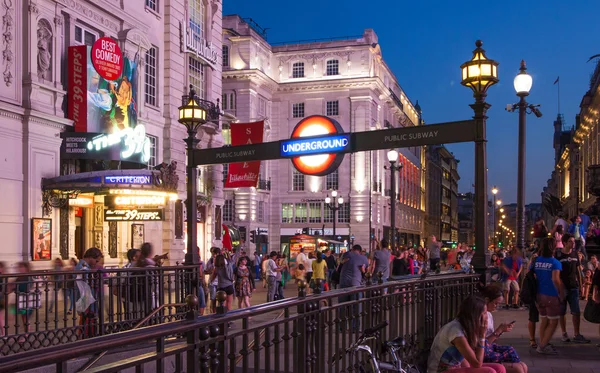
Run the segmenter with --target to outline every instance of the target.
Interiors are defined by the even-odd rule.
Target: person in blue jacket
[[[582,223],[582,218],[578,215],[573,220],[574,222],[569,226],[568,233],[572,235],[575,239],[575,251],[577,252],[581,251],[587,260],[587,254],[585,248],[585,239],[586,229]]]

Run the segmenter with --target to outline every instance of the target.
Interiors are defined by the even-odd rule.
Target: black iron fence
[[[424,278],[414,278],[376,284],[337,290],[306,296],[304,288],[299,288],[299,297],[265,304],[246,309],[227,312],[221,308],[216,315],[198,317],[192,306],[188,312],[186,320],[88,339],[77,343],[77,347],[57,346],[0,357],[0,372],[16,372],[40,366],[54,365],[57,372],[75,371],[79,368],[69,366],[70,359],[97,354],[102,351],[109,351],[108,355],[89,371],[94,372],[118,372],[133,368],[137,371],[176,372],[290,372],[313,373],[357,371],[358,366],[366,363],[366,356],[356,355],[353,360],[342,353],[358,336],[360,331],[385,321],[389,323],[372,343],[374,351],[380,351],[382,341],[404,336],[407,342],[402,351],[403,358],[415,363],[422,363],[439,328],[454,317],[463,299],[474,292],[478,276],[463,274],[440,274]],[[144,353],[130,353],[127,358],[109,359],[111,354],[128,346],[146,346]],[[265,322],[254,322],[249,318],[275,312],[280,316]],[[335,354],[341,354],[341,359],[331,359]]]
[[[0,356],[78,341],[84,339],[129,330],[160,306],[167,305],[146,321],[148,325],[180,320],[185,317],[185,307],[175,305],[185,303],[185,296],[190,293],[192,285],[197,277],[197,267],[178,266],[174,267],[138,268],[85,271],[53,271],[35,272],[13,275],[0,275]]]

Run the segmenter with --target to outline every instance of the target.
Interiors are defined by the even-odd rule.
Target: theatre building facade
[[[223,109],[234,115],[242,122],[261,122],[264,127],[264,141],[275,141],[289,138],[299,122],[312,115],[322,115],[336,121],[344,132],[356,132],[421,125],[419,108],[410,101],[382,57],[382,48],[374,31],[368,28],[362,35],[341,40],[270,44],[263,29],[251,21],[232,14],[223,18]],[[265,161],[261,163],[259,183],[253,188],[226,188],[224,219],[228,223],[254,233],[255,241],[247,245],[252,248],[288,251],[291,239],[300,234],[319,237],[334,244],[335,249],[347,249],[352,242],[368,245],[370,236],[391,237],[390,173],[386,156],[387,150],[346,154],[338,169],[326,176],[311,176],[303,174],[288,160]],[[399,149],[402,168],[397,174],[396,193],[396,232],[400,245],[414,245],[420,243],[423,226],[425,179],[423,171],[424,155],[419,147]],[[314,128],[314,135],[326,133]],[[224,129],[225,141],[231,141]],[[337,210],[329,209],[330,202]]]
[[[185,229],[185,127],[177,122],[177,110],[189,84],[193,85],[200,98],[215,101],[221,95],[221,2],[201,1],[174,1],[166,2],[135,0],[126,2],[73,0],[65,1],[9,1],[2,10],[4,41],[0,69],[3,75],[0,84],[0,233],[3,241],[0,260],[12,264],[18,261],[36,261],[35,268],[48,268],[51,259],[81,257],[87,248],[95,246],[104,252],[106,266],[123,265],[127,250],[151,241],[157,254],[169,254],[170,264],[183,261]],[[214,192],[196,211],[200,218],[198,243],[202,250],[213,245],[221,235],[215,231],[217,205],[222,205],[222,196]],[[210,123],[200,131],[200,146],[220,146],[218,123]],[[213,168],[201,175],[201,185],[205,185],[220,170]]]

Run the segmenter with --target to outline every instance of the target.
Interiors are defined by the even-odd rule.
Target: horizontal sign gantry
[[[472,120],[468,120],[420,126],[361,132],[298,138],[294,139],[263,143],[238,146],[230,146],[219,148],[199,149],[194,151],[194,162],[195,166],[204,165],[221,164],[241,162],[270,160],[303,156],[334,153],[351,153],[374,150],[466,142],[476,141],[476,122]]]

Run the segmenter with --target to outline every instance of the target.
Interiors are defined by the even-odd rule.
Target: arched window
[[[302,62],[297,62],[293,64],[292,69],[292,78],[302,78],[305,76],[304,73],[304,63]]]
[[[326,75],[328,76],[335,75],[339,75],[339,61],[336,59],[332,60],[328,60],[326,63]]]

